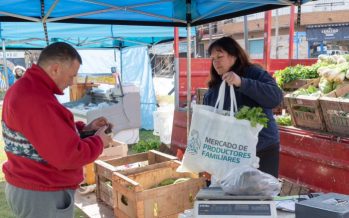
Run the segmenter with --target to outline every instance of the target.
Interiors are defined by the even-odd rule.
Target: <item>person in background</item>
[[[26,72],[23,77],[14,84],[7,92],[4,99],[2,114],[2,132],[5,143],[5,149],[8,160],[2,165],[6,181],[5,194],[9,205],[16,217],[24,218],[48,218],[59,217],[66,218],[73,217],[74,203],[74,193],[83,179],[83,166],[96,160],[102,152],[104,147],[109,145],[111,138],[104,132],[109,124],[105,118],[101,117],[96,119],[87,125],[81,122],[74,122],[73,114],[56,100],[55,94],[63,94],[63,90],[72,83],[82,62],[80,55],[73,47],[66,43],[58,42],[45,47],[40,55],[37,65],[33,64]],[[90,130],[97,130],[94,135],[81,139],[79,134]]]
[[[236,41],[230,37],[224,37],[217,40],[210,45],[208,51],[212,60],[210,72],[210,79],[208,83],[209,90],[204,96],[203,104],[213,106],[214,107],[218,96],[219,88],[222,82],[226,82],[229,86],[233,86],[235,91],[238,109],[243,106],[256,107],[261,107],[269,119],[267,128],[263,128],[259,134],[257,146],[257,155],[260,159],[260,163],[259,169],[264,172],[272,175],[278,179],[279,159],[279,134],[277,125],[273,117],[272,109],[280,104],[283,98],[282,92],[271,75],[261,67],[251,63],[246,53]],[[226,89],[225,95],[224,110],[230,110],[230,94],[229,89]]]
[[[13,72],[15,76],[15,80],[17,80],[21,78],[24,74],[25,70],[26,71],[24,67],[17,65],[19,66],[15,66],[13,69]]]

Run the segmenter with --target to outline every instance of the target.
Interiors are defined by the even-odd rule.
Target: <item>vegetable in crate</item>
[[[274,77],[275,78],[278,85],[278,86],[282,88],[284,84],[285,84],[298,79],[312,79],[317,78],[319,77],[318,73],[318,69],[324,64],[322,63],[317,63],[310,66],[297,65],[295,66],[286,67],[285,69],[281,70],[275,72]]]
[[[169,185],[173,184],[176,180],[177,179],[169,178],[167,179],[166,179],[162,181],[158,184],[158,187]]]
[[[293,97],[302,96],[300,95],[311,96],[309,95],[315,96],[319,95],[320,97],[320,93],[318,93],[319,90],[315,87],[311,85],[309,86],[307,87],[309,88],[303,89],[305,88],[301,88],[297,90],[291,94]]]
[[[278,125],[283,126],[291,126],[292,124],[291,120],[291,116],[289,115],[283,115],[279,116],[276,116],[275,118]]]
[[[333,89],[333,85],[334,83],[322,77],[320,80],[319,85],[319,90],[322,92],[320,93],[326,94],[332,91]]]

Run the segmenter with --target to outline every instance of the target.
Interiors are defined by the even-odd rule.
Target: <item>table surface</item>
[[[113,218],[114,216],[112,208],[102,202],[98,201],[97,201],[95,193],[83,194],[85,195],[81,194],[77,189],[75,196],[75,206],[76,206],[82,210],[85,214],[92,218]],[[277,217],[280,218],[295,218],[295,214],[293,213],[277,210]]]

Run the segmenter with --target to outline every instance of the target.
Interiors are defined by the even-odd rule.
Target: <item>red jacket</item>
[[[77,131],[83,129],[84,123],[74,123],[73,114],[58,102],[54,94],[62,94],[51,78],[38,65],[33,65],[7,92],[3,103],[2,120],[5,149],[8,159],[3,165],[3,170],[7,182],[15,186],[26,189],[44,191],[52,191],[66,189],[76,189],[83,179],[83,166],[94,161],[103,152],[103,144],[100,136],[92,136],[81,140]]]

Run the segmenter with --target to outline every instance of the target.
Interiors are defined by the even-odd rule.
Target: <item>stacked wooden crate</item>
[[[96,185],[96,194],[97,198],[113,208],[116,207],[116,197],[115,192],[112,187],[112,177],[113,173],[119,171],[119,172],[139,170],[140,169],[146,170],[153,165],[162,163],[168,161],[177,159],[176,157],[162,153],[157,151],[151,150],[151,151],[123,157],[117,158],[113,158],[105,160],[99,160],[95,161],[95,165]],[[136,167],[141,166],[143,167]]]
[[[283,84],[282,88],[283,92],[284,97],[285,96],[290,93],[316,80],[317,79],[297,79],[287,83]],[[282,114],[282,110],[287,110],[287,106],[284,99],[283,100],[278,106],[273,109],[273,113],[278,115],[281,114]]]
[[[113,140],[109,147],[108,148],[104,148],[102,154],[97,158],[100,160],[104,160],[113,159],[121,157],[127,156],[128,150],[128,145],[124,143],[119,141]],[[85,183],[89,185],[94,184],[96,183],[95,176],[94,164],[92,161],[92,163],[85,165],[83,169],[84,171],[84,182],[82,183]]]
[[[324,96],[320,98],[320,103],[322,110],[327,129],[327,131],[336,134],[348,136],[349,134],[349,99],[344,97],[348,97],[349,89],[349,84],[347,83],[335,90]]]
[[[297,127],[302,127],[314,129],[319,130],[326,131],[326,127],[323,115],[320,104],[319,97],[309,96],[299,96],[295,97],[291,94],[287,94],[284,98],[285,103],[287,107],[289,113],[291,114],[293,125]],[[318,87],[320,79],[316,79],[300,88],[306,89],[311,85],[315,87]]]

